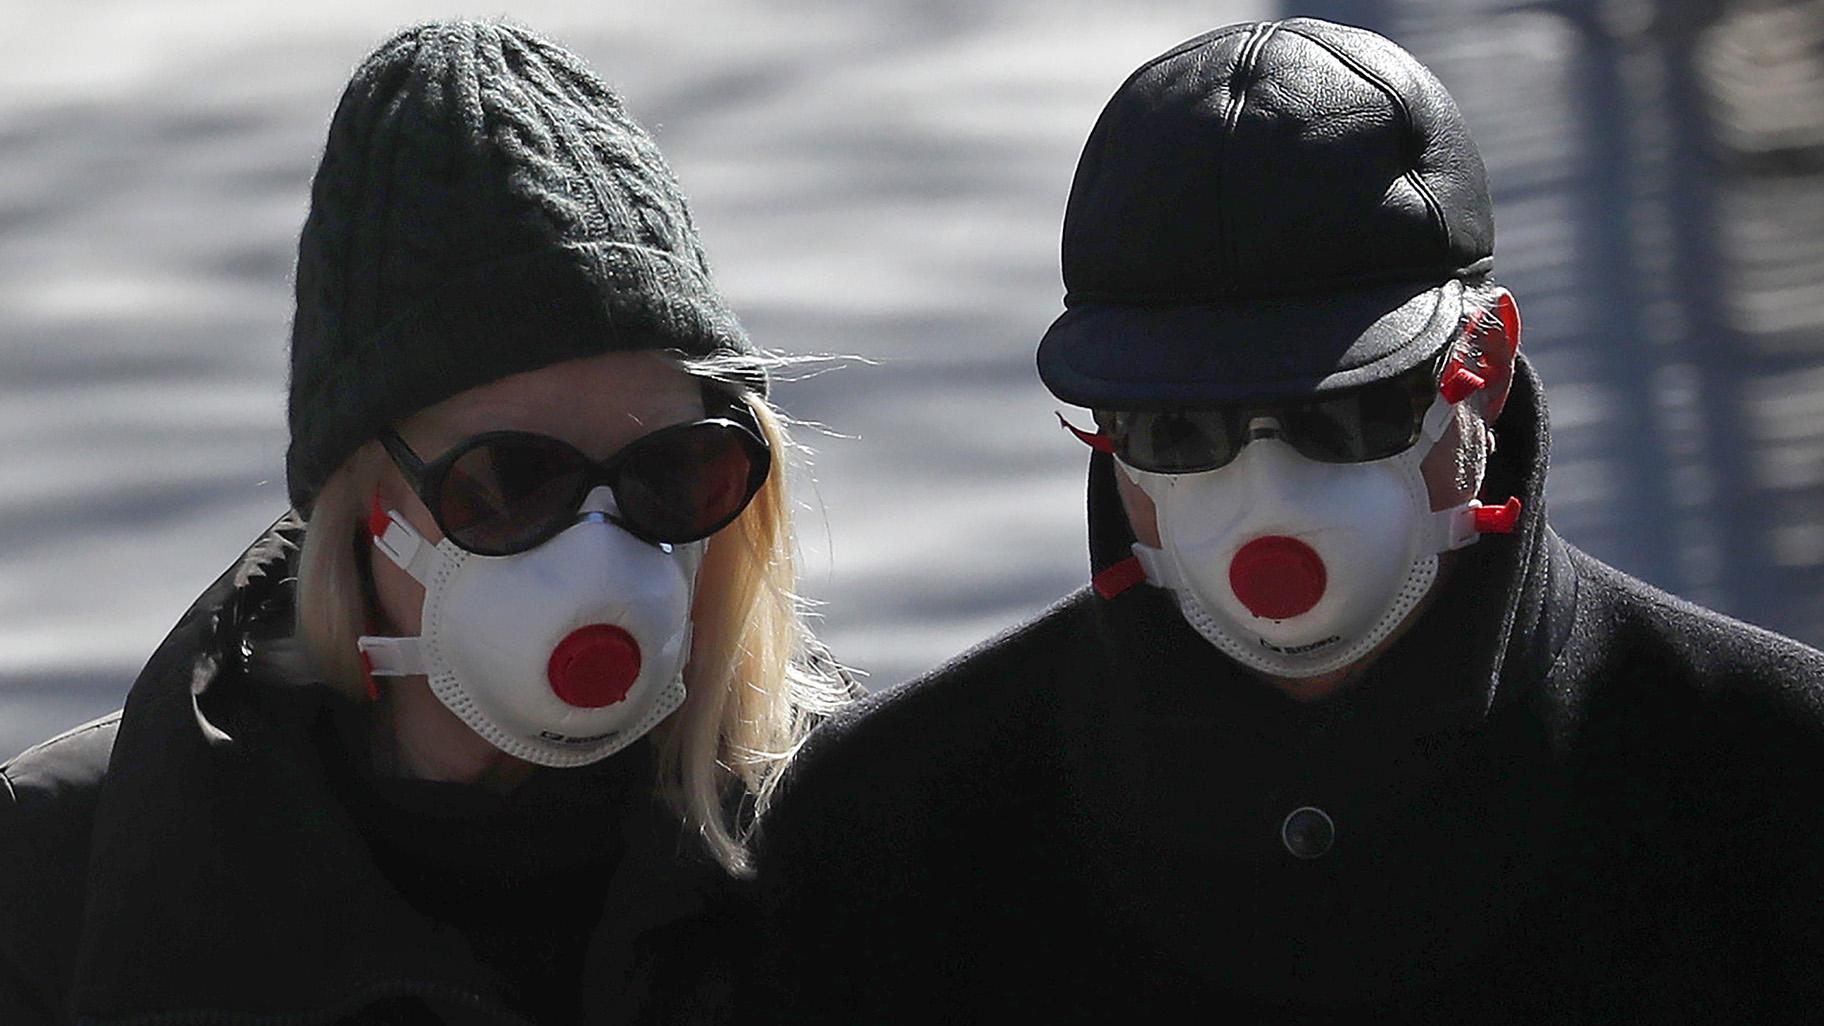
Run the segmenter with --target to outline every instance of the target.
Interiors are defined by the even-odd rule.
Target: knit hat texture
[[[627,114],[620,99],[574,55],[520,27],[462,21],[412,27],[384,43],[358,67],[334,114],[300,240],[292,337],[287,482],[293,507],[303,512],[335,469],[384,426],[468,388],[561,361],[611,351],[663,348],[696,357],[755,351],[716,289],[680,187],[649,135]]]

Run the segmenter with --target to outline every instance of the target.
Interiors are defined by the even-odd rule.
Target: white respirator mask
[[[1149,583],[1171,590],[1187,623],[1220,651],[1252,670],[1279,677],[1306,678],[1338,670],[1365,656],[1392,633],[1436,582],[1440,553],[1474,544],[1482,533],[1512,531],[1520,511],[1518,500],[1486,509],[1477,499],[1434,513],[1420,465],[1456,414],[1454,404],[1483,384],[1475,375],[1454,368],[1446,386],[1425,412],[1419,438],[1407,449],[1389,457],[1358,463],[1319,462],[1303,455],[1281,436],[1281,425],[1270,415],[1248,420],[1244,443],[1231,461],[1210,471],[1160,474],[1117,465],[1154,503],[1161,548],[1136,543],[1132,549]]]
[[[513,555],[486,556],[468,552],[447,539],[432,546],[396,511],[387,511],[372,524],[375,547],[425,588],[420,637],[362,637],[357,644],[374,677],[425,674],[436,697],[478,734],[505,753],[542,766],[571,767],[598,761],[632,744],[684,704],[683,673],[691,648],[691,609],[705,542],[668,545],[645,542],[615,523],[613,492],[602,486],[590,492],[574,524],[534,548]]]

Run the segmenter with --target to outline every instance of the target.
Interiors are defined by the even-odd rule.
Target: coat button
[[[1316,859],[1327,853],[1333,845],[1336,831],[1334,823],[1328,814],[1315,807],[1305,806],[1293,810],[1283,821],[1280,833],[1282,842],[1289,853],[1300,859]]]

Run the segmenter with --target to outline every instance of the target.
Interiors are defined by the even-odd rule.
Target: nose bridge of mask
[[[1217,469],[1203,487],[1181,493],[1180,498],[1161,511],[1169,516],[1182,517],[1186,502],[1210,501],[1197,496],[1226,479],[1222,471],[1233,469],[1223,486],[1224,502],[1231,507],[1225,521],[1277,522],[1282,530],[1297,530],[1309,516],[1302,511],[1315,492],[1324,490],[1327,468],[1305,458],[1273,427],[1265,427],[1261,422],[1274,423],[1266,418],[1258,418],[1248,427],[1247,442],[1229,467]]]
[[[1263,414],[1250,417],[1245,426],[1244,433],[1245,440],[1250,442],[1260,438],[1277,436],[1282,430],[1278,417]]]
[[[1244,466],[1251,484],[1260,489],[1271,489],[1284,483],[1289,474],[1296,474],[1301,465],[1310,463],[1285,436],[1283,425],[1277,417],[1269,415],[1258,415],[1250,418],[1243,431],[1242,445],[1233,461]]]
[[[617,500],[610,486],[597,484],[587,493],[579,509],[579,519],[585,514],[598,513],[617,517],[620,513]]]
[[[605,485],[597,485],[586,495],[572,525],[590,523],[609,526],[633,536],[626,526],[615,495],[612,489]],[[682,546],[674,543],[647,541],[641,538],[642,543],[649,545],[663,553],[681,555],[694,582],[695,565],[700,556],[702,545],[701,541]]]

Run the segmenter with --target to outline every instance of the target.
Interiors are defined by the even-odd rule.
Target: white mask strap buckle
[[[1432,547],[1435,552],[1455,551],[1477,542],[1481,536],[1475,525],[1475,512],[1480,506],[1479,501],[1473,500],[1465,504],[1432,513],[1433,542]]]
[[[1477,499],[1459,506],[1432,513],[1432,528],[1434,549],[1438,552],[1453,551],[1475,543],[1484,534],[1497,533],[1502,534],[1511,533],[1517,528],[1522,506],[1519,498],[1511,498],[1501,506],[1486,506]]]
[[[386,510],[383,515],[377,503],[369,525],[376,547],[394,563],[420,584],[427,586],[442,556],[435,546],[431,545],[395,510]]]
[[[1148,583],[1156,587],[1172,590],[1176,590],[1180,583],[1172,562],[1163,549],[1155,548],[1136,541],[1130,548],[1143,570]]]
[[[362,636],[357,641],[357,647],[362,654],[369,673],[377,677],[393,677],[423,674],[427,673],[420,637],[394,637]]]

